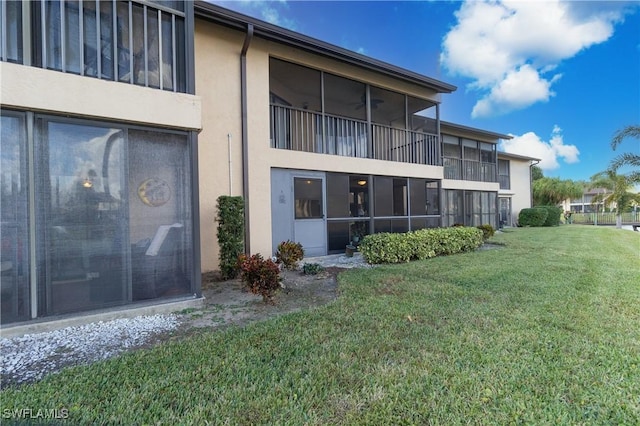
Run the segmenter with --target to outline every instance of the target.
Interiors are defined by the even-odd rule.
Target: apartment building
[[[499,226],[502,198],[517,200],[520,188],[501,189],[499,141],[510,136],[442,121],[439,107],[443,96],[456,90],[454,86],[204,2],[132,0],[100,1],[2,2],[0,10],[1,135],[2,291],[2,325],[122,307],[135,307],[200,297],[200,272],[217,269],[216,204],[219,195],[243,195],[246,205],[246,251],[270,256],[278,242],[289,239],[302,243],[308,256],[340,252],[353,237],[378,232],[396,232],[458,224]],[[517,176],[529,169],[511,166],[510,181],[526,183]]]

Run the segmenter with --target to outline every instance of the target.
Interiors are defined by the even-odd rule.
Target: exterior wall
[[[511,158],[504,158],[510,160],[510,183],[511,189],[507,190],[499,190],[499,197],[507,197],[511,198],[512,223],[515,224],[522,209],[531,207],[531,195],[532,185],[530,171],[530,161],[524,161]]]
[[[169,92],[116,82],[107,81],[33,67],[4,62],[0,62],[0,78],[2,82],[0,96],[2,106],[36,111],[69,114],[87,118],[96,118],[131,123],[157,125],[188,130],[198,130],[202,127],[201,116],[201,99],[197,96],[180,93]]]
[[[269,72],[269,57],[275,57],[408,94],[439,101],[437,94],[424,88],[288,47],[254,37],[247,52],[248,164],[250,252],[271,255],[272,250],[271,215],[271,168],[277,168],[316,171],[326,171],[394,176],[443,179],[442,167],[438,167],[277,149],[270,147]],[[215,225],[217,196],[229,193],[229,184],[231,180],[233,195],[242,195],[242,175],[240,54],[245,37],[243,33],[199,20],[196,22],[195,45],[196,69],[196,93],[202,97],[203,119],[203,130],[199,137],[201,246],[202,250],[202,270],[212,270],[218,268],[218,252]],[[227,142],[227,133],[233,133],[231,149],[232,171],[230,179]]]
[[[196,91],[202,100],[203,119],[203,129],[198,138],[199,175],[200,185],[200,218],[201,258],[203,271],[218,269],[217,218],[217,198],[221,195],[242,195],[242,147],[240,61],[240,52],[244,39],[242,33],[207,23],[201,20],[196,20],[195,43],[195,52]]]
[[[446,179],[442,181],[442,189],[474,190],[477,191],[498,191],[499,187],[499,184],[495,182],[481,182],[475,181],[455,180]]]

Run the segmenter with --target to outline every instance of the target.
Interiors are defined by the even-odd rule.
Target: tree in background
[[[636,153],[623,153],[614,158],[610,164],[608,171],[617,172],[622,167],[627,166],[636,167],[637,169],[631,171],[628,175],[632,182],[633,183],[640,183],[640,154],[638,154],[638,149],[636,149]],[[615,150],[625,139],[630,138],[640,139],[640,125],[630,125],[616,132],[611,142],[612,149]]]
[[[532,167],[531,174],[532,172],[532,181],[535,181],[544,177],[544,176],[543,172],[541,168],[535,165]]]
[[[591,177],[591,186],[595,188],[605,188],[608,192],[596,194],[593,198],[592,205],[601,202],[607,207],[616,211],[616,228],[622,228],[622,213],[629,210],[634,203],[640,203],[640,194],[630,192],[634,185],[640,182],[633,180],[632,174],[618,174],[613,170],[606,170]]]
[[[533,182],[533,196],[534,206],[547,205],[557,205],[566,199],[577,198],[581,197],[583,192],[583,186],[581,183],[570,180],[562,180],[558,178],[541,177]]]

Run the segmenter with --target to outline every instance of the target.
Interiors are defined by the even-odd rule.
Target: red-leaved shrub
[[[273,298],[275,291],[281,287],[280,281],[281,281],[279,266],[270,259],[264,259],[259,253],[251,256],[241,255],[239,258],[240,275],[242,280],[247,286],[252,293],[262,295],[264,302],[273,303]]]

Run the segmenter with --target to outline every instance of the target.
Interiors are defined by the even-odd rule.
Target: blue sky
[[[611,151],[609,143],[614,132],[628,125],[640,125],[640,2],[634,1],[437,1],[255,1],[251,0],[211,1],[219,5],[410,70],[456,85],[458,91],[442,97],[441,120],[511,135],[514,137],[500,146],[501,150],[543,159],[540,164],[546,176],[586,181],[594,174],[605,169],[617,152]],[[618,148],[619,152],[640,152],[638,139],[629,139]]]

